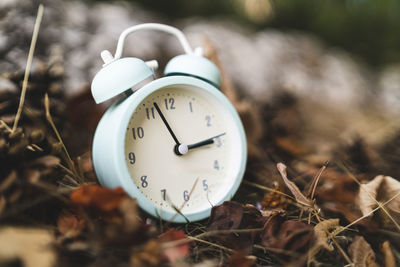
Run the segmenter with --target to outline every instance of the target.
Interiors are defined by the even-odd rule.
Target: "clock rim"
[[[225,95],[212,85],[206,82],[196,78],[185,76],[168,76],[153,81],[147,84],[130,96],[116,103],[110,107],[104,115],[102,119],[109,113],[116,109],[122,109],[118,113],[122,114],[122,118],[113,130],[116,131],[110,135],[115,139],[114,135],[118,137],[115,144],[111,147],[113,156],[112,164],[119,182],[113,181],[109,183],[103,179],[110,180],[110,176],[100,178],[102,175],[95,170],[101,184],[112,184],[111,186],[119,185],[132,197],[136,198],[140,207],[148,213],[157,218],[160,217],[164,220],[178,223],[182,223],[186,222],[185,216],[190,221],[198,221],[209,217],[212,207],[196,212],[181,212],[185,217],[177,213],[164,210],[157,206],[141,193],[132,179],[125,160],[125,143],[126,129],[132,115],[145,98],[154,92],[168,86],[175,85],[184,85],[195,86],[204,90],[216,97],[219,103],[223,104],[231,116],[236,127],[239,132],[241,150],[240,159],[240,165],[234,181],[231,187],[224,196],[215,205],[221,204],[225,201],[231,199],[238,189],[243,178],[247,160],[247,148],[246,137],[243,125],[237,112]],[[100,122],[95,134],[95,139],[97,135],[101,135],[98,131],[100,127]],[[93,159],[95,156],[95,140],[93,142]],[[107,148],[105,153],[110,153],[109,148]],[[102,127],[106,130],[109,128]]]

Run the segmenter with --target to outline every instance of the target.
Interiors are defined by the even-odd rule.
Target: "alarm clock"
[[[153,23],[134,25],[122,32],[119,38],[115,55],[107,51],[102,51],[101,56],[105,63],[92,81],[91,90],[96,103],[101,103],[123,93],[123,97],[110,106],[102,117],[95,132],[92,148],[92,158],[95,172],[101,185],[110,188],[121,187],[132,197],[136,198],[139,206],[145,211],[155,217],[178,223],[200,220],[209,217],[212,207],[232,198],[239,186],[244,174],[247,156],[247,150],[245,134],[240,118],[229,100],[219,91],[220,75],[218,68],[210,61],[202,56],[202,50],[198,48],[193,51],[183,33],[174,27]],[[177,37],[186,53],[172,58],[165,67],[164,77],[156,79],[154,72],[158,65],[155,60],[146,62],[135,57],[121,57],[125,40],[128,35],[136,31],[149,29],[167,32]]]

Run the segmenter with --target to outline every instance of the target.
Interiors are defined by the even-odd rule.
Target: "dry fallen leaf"
[[[351,258],[355,267],[376,267],[380,266],[375,262],[375,254],[370,245],[365,240],[362,236],[356,236],[352,244],[350,245],[348,250]]]
[[[183,244],[171,246],[169,247],[163,248],[163,254],[168,260],[172,264],[187,257],[189,254],[189,244],[187,243],[183,243]],[[164,244],[171,241],[176,241],[183,240],[187,237],[186,236],[183,230],[170,229],[164,233],[159,237],[159,241]]]
[[[292,252],[301,251],[303,252],[307,250],[313,239],[314,235],[313,227],[300,221],[286,220],[283,216],[277,215],[269,218],[265,224],[263,233],[261,235],[261,241],[266,247],[271,248],[279,249],[283,251]]]
[[[14,227],[0,228],[0,265],[2,266],[8,262],[19,259],[24,267],[51,267],[55,263],[56,257],[55,253],[52,249],[51,246],[54,241],[53,233],[49,231],[41,229],[18,228]]]
[[[119,207],[122,201],[129,198],[122,188],[118,188],[112,189],[105,188],[98,185],[84,185],[73,191],[71,195],[71,199],[72,203],[76,205],[91,208],[89,207],[95,208],[101,211],[105,212],[109,212],[116,211]]]
[[[281,175],[285,183],[289,189],[295,197],[297,202],[300,204],[304,205],[306,207],[311,208],[314,206],[314,202],[310,199],[304,196],[295,183],[292,182],[287,178],[286,167],[287,166],[282,163],[278,163],[277,166],[277,168]]]
[[[319,247],[324,248],[329,251],[331,251],[335,248],[329,244],[328,243],[328,233],[330,232],[339,226],[339,219],[329,219],[319,222],[314,228],[314,232],[317,240],[316,242],[316,246]]]
[[[356,201],[363,215],[366,216],[372,212],[378,205],[376,201],[384,203],[393,198],[390,202],[385,205],[385,209],[388,211],[395,221],[395,223],[389,219],[386,214],[382,216],[384,216],[384,221],[383,225],[392,228],[396,223],[398,228],[399,226],[397,222],[400,222],[400,182],[393,178],[388,176],[379,175],[369,182],[365,184],[361,185]],[[382,211],[381,214],[384,214]]]
[[[225,230],[248,229],[258,229],[263,227],[266,218],[262,216],[259,210],[255,207],[251,205],[243,205],[237,202],[231,201],[226,201],[222,204],[212,208],[210,217],[208,223],[208,230]],[[225,234],[220,234],[216,237],[227,246],[241,251],[244,253],[250,253],[252,249],[254,241],[258,233],[258,231],[241,233],[233,233]]]
[[[61,214],[58,219],[57,223],[57,227],[60,233],[63,237],[69,238],[73,238],[78,236],[81,232],[84,226],[84,221],[72,214]]]
[[[257,259],[255,256],[251,255],[246,255],[242,253],[238,252],[234,252],[229,258],[228,261],[227,266],[238,267],[253,267]]]
[[[391,248],[390,245],[389,241],[384,241],[381,246],[381,250],[384,256],[384,266],[387,267],[396,267],[396,260]]]

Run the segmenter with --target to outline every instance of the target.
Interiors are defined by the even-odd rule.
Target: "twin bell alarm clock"
[[[244,173],[247,156],[245,132],[237,112],[227,98],[219,91],[220,75],[218,68],[202,55],[202,49],[192,50],[182,32],[175,28],[167,25],[150,23],[133,26],[123,31],[119,38],[115,55],[107,51],[101,53],[104,65],[94,78],[91,86],[92,94],[96,103],[101,103],[123,93],[124,97],[109,107],[99,122],[93,139],[92,156],[95,172],[101,185],[110,188],[121,187],[132,197],[136,198],[140,207],[148,213],[163,220],[175,222],[197,221],[209,217],[212,207],[232,198],[238,188]],[[121,57],[125,39],[131,33],[147,29],[167,32],[177,37],[186,53],[173,57],[165,67],[164,77],[156,79],[154,72],[158,65],[156,60],[146,62],[135,57]]]

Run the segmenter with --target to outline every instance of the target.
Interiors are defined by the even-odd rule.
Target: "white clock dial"
[[[231,188],[237,175],[241,152],[234,146],[240,142],[240,135],[231,116],[223,105],[214,97],[210,94],[193,86],[175,85],[160,89],[147,96],[135,109],[127,126],[125,138],[125,158],[131,178],[139,191],[159,209],[174,212],[173,207],[179,208],[184,213],[190,213],[208,209],[222,200]],[[182,145],[179,150],[181,154],[174,152],[177,139]],[[166,121],[176,138],[173,137],[161,117],[160,113],[164,116]]]

